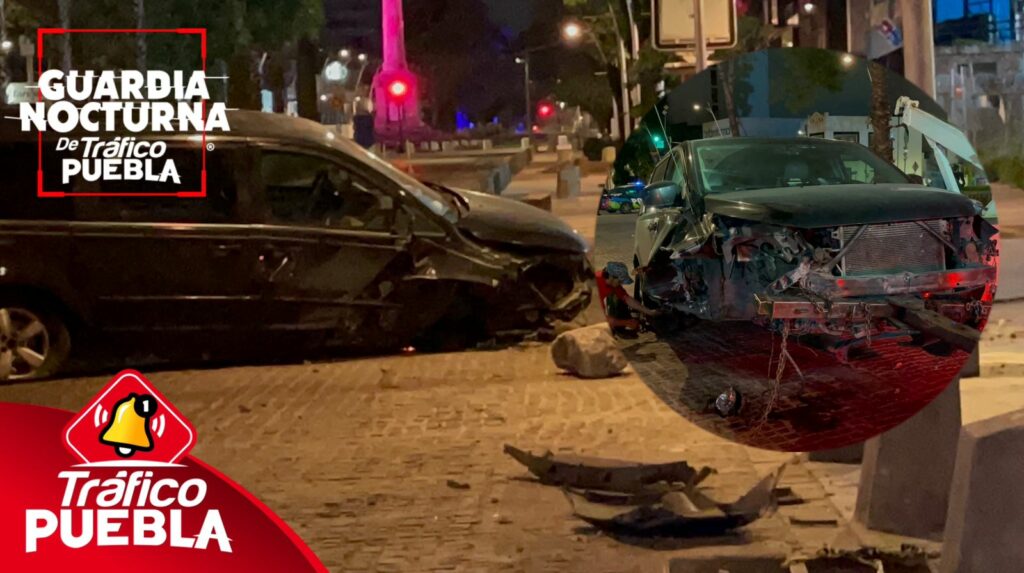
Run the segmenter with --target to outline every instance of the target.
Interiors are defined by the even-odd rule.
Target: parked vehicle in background
[[[627,214],[640,212],[643,208],[643,202],[642,198],[644,186],[642,181],[629,184],[612,188],[613,189],[604,188],[599,202],[598,215],[605,213]]]
[[[585,241],[571,228],[547,212],[505,198],[423,184],[319,124],[275,114],[237,112],[229,115],[231,131],[207,136],[207,198],[103,197],[36,198],[36,140],[8,121],[0,139],[5,176],[5,199],[0,211],[0,379],[44,377],[59,372],[75,342],[96,332],[145,332],[214,333],[221,337],[247,333],[308,333],[325,344],[364,349],[393,349],[458,331],[469,343],[507,331],[536,330],[556,320],[571,320],[589,304],[592,277]],[[61,187],[58,181],[48,187],[72,194],[84,191],[167,192],[169,184],[72,181]],[[183,135],[158,134],[179,166],[197,167],[202,158],[198,143]]]

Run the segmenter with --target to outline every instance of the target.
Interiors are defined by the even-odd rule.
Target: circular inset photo
[[[964,367],[979,341],[996,291],[999,234],[990,189],[981,162],[966,136],[947,121],[944,110],[920,89],[878,64],[827,50],[792,48],[750,53],[722,63],[690,79],[666,95],[645,118],[621,152],[600,204],[595,253],[600,300],[619,344],[643,380],[676,411],[707,430],[747,445],[786,451],[807,451],[841,447],[868,439],[907,420],[939,395]]]

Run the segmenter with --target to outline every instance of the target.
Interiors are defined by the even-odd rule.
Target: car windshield
[[[908,178],[894,166],[878,157],[867,148],[857,144],[812,139],[790,140],[755,140],[736,138],[693,143],[699,183],[705,195],[745,190],[826,185],[881,184],[908,184]]]
[[[357,144],[342,140],[335,140],[345,153],[363,161],[401,185],[403,189],[414,197],[433,213],[444,218],[453,223],[458,221],[459,215],[457,210],[448,198],[374,154],[367,151]]]

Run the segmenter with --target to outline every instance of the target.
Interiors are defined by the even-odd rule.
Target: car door
[[[634,235],[635,249],[635,256],[641,266],[645,266],[649,261],[649,256],[654,238],[654,230],[658,217],[657,208],[650,206],[645,203],[644,208],[636,222]],[[656,166],[647,182],[648,186],[663,181],[670,160],[667,156]]]
[[[220,143],[216,150],[207,153],[207,196],[203,198],[153,197],[77,197],[72,200],[75,220],[72,225],[73,248],[71,270],[74,283],[89,303],[89,321],[102,328],[116,330],[194,330],[248,328],[261,291],[255,272],[256,253],[245,222],[244,175],[249,169],[241,149]],[[199,183],[201,155],[193,148],[168,148],[167,157],[173,158],[182,177],[181,188],[191,189]],[[170,184],[115,182],[88,183],[80,180],[73,192],[162,192],[172,190]]]
[[[332,330],[340,326],[357,324],[369,314],[380,312],[389,306],[382,301],[395,286],[393,279],[382,278],[393,263],[398,264],[409,241],[409,232],[400,225],[396,184],[340,154],[265,146],[258,152],[260,188],[259,198],[262,217],[258,239],[264,284],[264,297],[261,318],[264,327],[269,329]]]
[[[667,237],[674,232],[676,226],[682,219],[683,206],[681,202],[666,204],[647,204],[649,200],[645,199],[644,211],[638,219],[635,232],[637,251],[636,256],[641,266],[647,266]],[[672,182],[682,186],[684,195],[687,189],[681,148],[676,148],[665,157],[653,173],[650,184]]]

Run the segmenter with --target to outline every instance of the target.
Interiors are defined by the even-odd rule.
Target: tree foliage
[[[640,9],[645,3],[638,0],[562,0],[567,13],[581,20],[587,31],[578,48],[584,50],[607,70],[606,81],[610,92],[618,98],[621,93],[619,63],[620,40],[628,53],[631,48],[631,35],[626,1],[632,1],[640,48],[638,59],[627,64],[627,90],[640,85],[641,101],[634,103],[631,112],[634,116],[642,115],[656,103],[658,96],[655,86],[665,78],[664,66],[672,57],[668,54],[654,49],[650,32],[651,27],[650,14]],[[587,108],[585,101],[568,101],[580,105],[597,116],[594,108]]]
[[[163,28],[203,27],[207,29],[208,61],[215,66],[221,64],[229,71],[230,83],[254,98],[258,91],[253,65],[265,53],[282,60],[294,50],[296,40],[318,36],[323,23],[322,0],[149,0],[143,2],[146,28]],[[97,68],[138,67],[136,43],[132,36],[80,34],[73,38],[72,50],[76,68]],[[71,0],[71,25],[76,28],[136,28],[135,3],[121,0]],[[147,39],[146,62],[149,69],[195,69],[199,61],[199,47],[193,38],[168,35],[149,35]],[[5,15],[20,14],[14,24],[25,28],[14,32],[32,35],[32,27],[46,26],[55,27],[59,24],[56,2],[41,0],[8,0]],[[58,48],[46,45],[46,53],[54,55]]]

